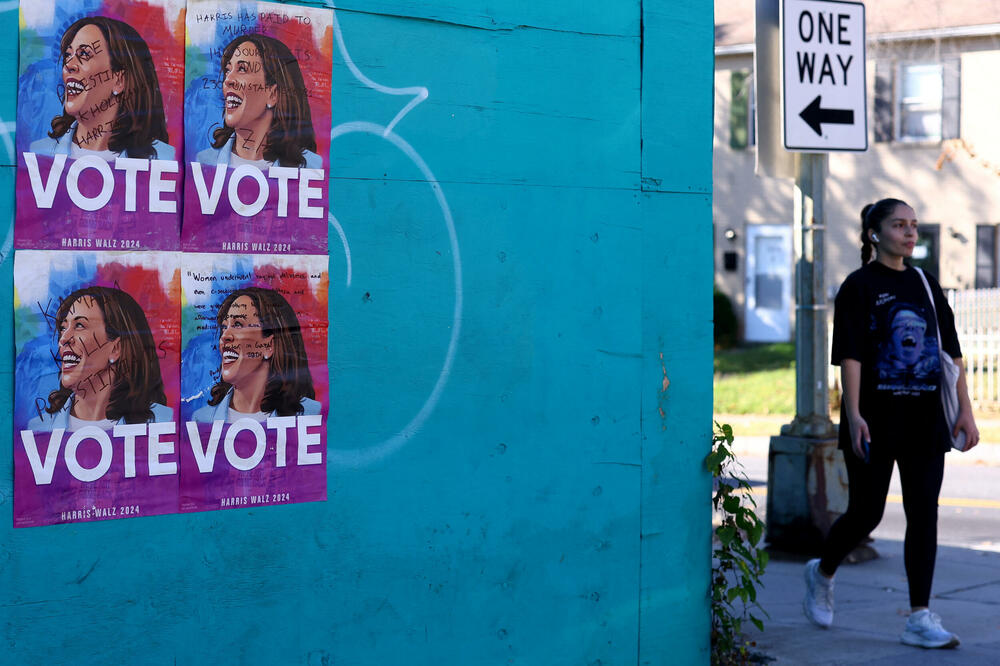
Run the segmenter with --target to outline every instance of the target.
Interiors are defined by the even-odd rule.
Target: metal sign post
[[[863,151],[867,149],[867,108],[865,78],[865,19],[863,3],[832,0],[773,0],[780,5],[779,33],[781,37],[781,131],[784,150],[795,152],[794,228],[796,269],[796,416],[770,443],[767,499],[768,541],[776,547],[794,550],[812,548],[821,542],[835,518],[846,509],[847,495],[835,428],[830,419],[827,374],[829,361],[824,246],[825,226],[824,189],[830,151]],[[758,0],[758,10],[767,0]]]
[[[824,183],[828,165],[828,154],[801,153],[797,157],[794,197],[794,214],[796,261],[796,416],[792,423],[782,428],[782,434],[801,437],[826,438],[833,437],[837,434],[829,415],[827,368],[829,362],[827,344],[827,302],[824,277],[824,239],[825,225],[824,202]]]
[[[796,355],[797,361],[796,418],[781,430],[786,435],[825,438],[835,433],[829,415],[827,369],[828,362],[826,293],[824,275],[824,184],[828,163],[828,151],[863,151],[867,149],[865,65],[865,12],[863,3],[834,0],[782,0],[780,13],[783,139],[786,150],[799,151],[796,162],[794,213],[797,267],[796,302]]]

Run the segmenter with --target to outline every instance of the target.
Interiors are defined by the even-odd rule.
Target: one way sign
[[[832,0],[783,0],[781,16],[782,51],[782,110],[784,145],[787,150],[810,152],[843,151],[866,151],[868,146],[867,129],[865,63],[865,13],[863,3]]]

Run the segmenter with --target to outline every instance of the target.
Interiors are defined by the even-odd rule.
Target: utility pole
[[[790,550],[814,549],[825,537],[834,519],[847,508],[847,489],[842,456],[837,447],[837,431],[829,418],[827,307],[824,246],[826,221],[823,197],[830,151],[866,151],[868,146],[865,70],[865,5],[847,0],[757,0],[757,63],[769,65],[767,70],[757,72],[771,90],[780,89],[780,108],[774,110],[772,98],[763,112],[758,102],[759,118],[770,131],[768,137],[758,133],[759,142],[769,141],[768,151],[760,150],[758,173],[794,178],[793,224],[796,262],[796,413],[793,421],[781,428],[781,435],[771,437],[768,462],[767,539],[773,546]],[[781,136],[774,136],[774,112],[779,115]],[[832,76],[834,62],[840,64],[840,76]],[[786,157],[794,152],[793,165]]]
[[[821,542],[836,516],[846,510],[847,490],[845,477],[841,472],[843,463],[837,448],[837,432],[829,416],[827,368],[829,361],[827,327],[827,302],[824,274],[824,235],[825,231],[824,188],[829,156],[824,153],[796,153],[795,158],[795,177],[793,214],[796,266],[796,413],[792,422],[781,428],[781,435],[771,438],[769,452],[767,508],[767,539],[772,545],[788,550],[813,549]]]
[[[828,165],[828,155],[824,153],[797,153],[796,158],[796,174],[793,205],[796,266],[796,412],[793,422],[782,427],[781,434],[787,436],[826,439],[836,437],[836,431],[829,416],[828,381],[827,369],[829,363],[827,314],[828,310],[824,274],[825,261],[824,250],[825,219],[824,204],[824,186]]]

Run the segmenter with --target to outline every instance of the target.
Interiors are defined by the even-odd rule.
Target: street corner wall
[[[710,481],[702,465],[711,439],[713,333],[712,328],[712,154],[707,150],[713,130],[713,70],[714,17],[708,3],[686,0],[679,2],[645,2],[642,95],[642,185],[644,206],[642,253],[643,370],[641,391],[643,398],[643,446],[640,664],[707,662],[709,613],[705,585],[710,573],[710,510],[704,498],[710,495]]]
[[[693,0],[580,5],[572,2],[471,4],[355,0],[338,5],[334,21],[329,222],[329,420],[326,451],[327,501],[12,529],[12,455],[0,456],[0,598],[4,653],[13,663],[480,664],[644,664],[708,662],[711,482],[702,466],[711,438],[712,137],[713,21],[711,4]],[[14,125],[18,11],[0,4],[0,76],[6,84],[0,114],[8,139]],[[6,356],[0,366],[9,409],[13,389],[12,254],[10,240],[0,250]],[[0,147],[0,196],[13,211],[15,158],[10,140]],[[8,453],[14,444],[9,430],[0,439]],[[114,635],[95,641],[95,632],[111,627]]]

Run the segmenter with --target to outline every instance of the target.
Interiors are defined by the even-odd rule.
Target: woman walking
[[[978,444],[979,434],[974,421],[953,314],[936,279],[903,262],[912,256],[917,239],[917,222],[915,210],[899,199],[886,199],[865,206],[861,213],[862,267],[847,277],[836,296],[832,362],[841,366],[843,396],[839,446],[844,455],[849,481],[848,511],[833,524],[822,550],[822,557],[806,563],[806,595],[803,605],[807,618],[820,627],[829,627],[833,619],[833,577],[841,561],[881,521],[894,463],[898,464],[906,519],[904,562],[908,581],[911,612],[900,640],[905,644],[928,648],[957,647],[959,638],[942,627],[940,618],[928,609],[937,545],[937,510],[946,453],[951,447],[951,435],[964,431],[968,449]],[[953,433],[949,433],[940,398],[941,369],[940,353],[949,354],[960,368],[958,387],[960,414]]]

